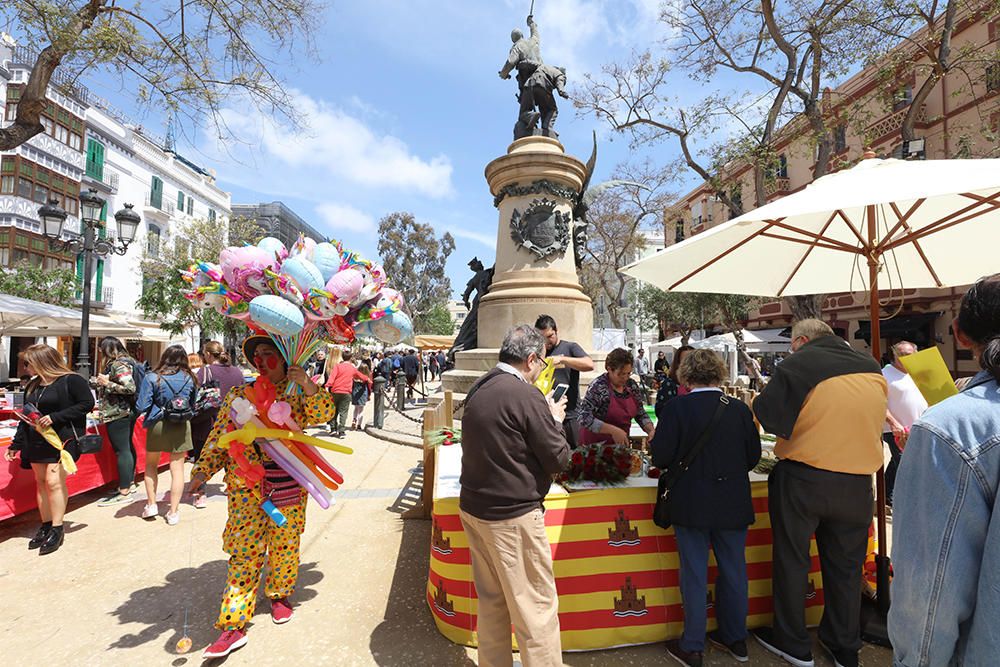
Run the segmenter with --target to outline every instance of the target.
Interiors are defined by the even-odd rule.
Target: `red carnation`
[[[574,466],[579,466],[583,464],[584,457],[581,451],[577,451],[572,454],[571,461]]]

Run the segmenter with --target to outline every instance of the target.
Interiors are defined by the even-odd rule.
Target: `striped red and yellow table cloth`
[[[589,650],[662,641],[681,635],[683,616],[679,586],[679,563],[673,531],[659,529],[652,520],[656,480],[630,479],[627,486],[569,493],[554,485],[545,501],[545,521],[552,550],[559,602],[563,650]],[[438,477],[433,514],[429,577],[425,596],[440,632],[454,643],[476,646],[476,600],[467,541],[459,519],[456,456],[460,467],[460,447],[439,448]],[[748,567],[750,603],[747,625],[752,628],[771,624],[771,535],[767,506],[767,483],[755,475],[752,490],[756,519],[749,531],[746,551]],[[806,610],[807,624],[818,624],[822,611],[823,592],[815,541],[810,545],[813,558]],[[714,560],[710,561],[709,628],[714,628],[713,603]]]

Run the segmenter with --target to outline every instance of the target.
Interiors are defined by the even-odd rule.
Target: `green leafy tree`
[[[445,272],[446,261],[455,248],[454,238],[447,232],[438,239],[431,224],[418,222],[412,214],[407,212],[394,212],[379,220],[378,232],[379,236],[377,249],[390,284],[403,295],[416,331],[425,331],[429,329],[426,319],[436,305],[440,305],[451,293],[451,283]]]
[[[697,293],[666,292],[646,283],[639,289],[637,295],[638,307],[637,314],[641,326],[649,330],[656,325],[664,336],[669,332],[677,332],[681,337],[682,344],[687,345],[693,330],[704,328],[706,324],[713,322],[715,314],[714,295]]]
[[[293,51],[312,53],[312,33],[319,20],[320,6],[316,0],[149,0],[5,0],[0,6],[4,27],[22,44],[40,49],[28,80],[22,92],[13,124],[0,130],[0,150],[10,150],[45,130],[41,123],[47,85],[71,88],[84,72],[107,73],[147,107],[155,106],[197,127],[208,121],[220,137],[230,136],[221,113],[227,104],[254,105],[269,115],[279,113],[294,123],[299,116],[294,98],[285,91],[278,75],[278,54]]]
[[[74,305],[79,284],[73,271],[66,269],[44,269],[26,262],[21,262],[9,268],[0,268],[0,293],[43,302],[60,306],[69,307]]]
[[[439,303],[432,306],[426,315],[422,319],[422,328],[415,329],[419,333],[445,336],[454,334],[454,323],[445,303]]]
[[[143,274],[143,293],[136,304],[148,318],[160,321],[163,329],[177,336],[198,326],[203,340],[214,334],[223,334],[229,347],[247,330],[242,322],[221,315],[212,309],[200,309],[193,306],[181,293],[186,286],[180,273],[196,260],[217,262],[221,252],[226,246],[256,243],[264,234],[256,222],[241,216],[229,220],[220,217],[213,220],[199,219],[179,224],[173,233],[163,238],[159,248],[146,249],[141,266]]]

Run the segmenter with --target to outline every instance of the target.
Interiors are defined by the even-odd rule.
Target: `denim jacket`
[[[146,414],[144,423],[148,429],[163,417],[163,407],[175,397],[186,398],[193,407],[196,398],[197,386],[195,382],[187,373],[181,372],[165,375],[158,375],[150,371],[145,376],[137,398],[137,405],[138,415]]]
[[[950,665],[998,665],[1000,646],[1000,515],[995,526],[992,521],[1000,484],[1000,386],[987,372],[980,372],[960,394],[930,408],[913,427],[900,464],[894,492],[892,605],[889,616],[889,633],[894,649],[894,664],[898,667],[944,667]]]

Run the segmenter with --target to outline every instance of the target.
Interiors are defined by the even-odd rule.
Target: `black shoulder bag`
[[[720,394],[719,403],[711,420],[689,451],[663,475],[659,478],[657,496],[653,514],[653,520],[656,525],[664,529],[670,528],[672,524],[671,509],[671,492],[676,483],[697,457],[713,434],[730,399],[724,394]]]

